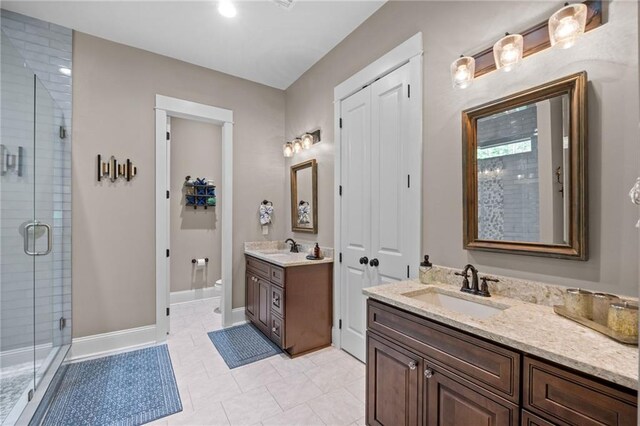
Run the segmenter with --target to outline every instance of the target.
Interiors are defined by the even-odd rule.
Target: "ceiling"
[[[235,18],[224,18],[217,11],[217,1],[2,1],[3,8],[68,27],[82,32],[212,69],[284,90],[379,8],[386,1],[315,1],[297,0],[290,9],[285,9],[268,0],[256,1],[235,1],[238,12]]]

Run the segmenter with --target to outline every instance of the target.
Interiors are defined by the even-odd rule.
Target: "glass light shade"
[[[573,46],[577,38],[584,33],[586,24],[587,12],[587,5],[580,3],[566,6],[559,10],[550,17],[548,23],[550,42],[552,46],[557,45],[565,49]]]
[[[475,60],[473,57],[463,56],[454,61],[450,66],[452,82],[454,88],[467,88],[472,82],[475,75]]]
[[[306,149],[304,150],[311,148],[313,144],[313,136],[309,134],[306,134],[302,136],[301,141],[303,149]]]
[[[218,6],[218,12],[223,16],[228,18],[232,18],[236,16],[237,12],[237,11],[233,3],[229,0],[220,0]]]
[[[523,54],[523,37],[519,34],[510,34],[512,35],[507,35],[494,44],[493,51],[496,68],[507,72],[511,70],[521,62]]]
[[[284,157],[292,157],[294,153],[294,151],[293,144],[290,142],[288,142],[283,145],[283,153]]]
[[[293,149],[294,153],[296,153],[300,152],[303,148],[302,144],[301,139],[298,138],[293,141]]]

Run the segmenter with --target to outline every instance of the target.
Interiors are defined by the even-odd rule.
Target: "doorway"
[[[172,194],[170,190],[171,186],[171,141],[170,134],[167,130],[168,124],[172,117],[185,120],[191,120],[217,125],[220,130],[221,156],[220,185],[224,190],[224,200],[216,210],[216,214],[224,225],[221,229],[220,279],[222,283],[220,291],[220,309],[222,317],[222,325],[226,327],[232,325],[232,235],[233,175],[233,112],[229,110],[156,94],[156,233],[156,338],[158,342],[165,341],[169,332],[170,300],[170,285],[171,269],[170,265],[171,249],[170,227],[171,221],[171,197],[180,197],[184,194]]]
[[[422,68],[422,36],[419,33],[336,88],[336,103],[338,122],[336,150],[336,180],[339,184],[336,214],[336,239],[341,261],[336,264],[334,274],[337,299],[334,310],[337,314],[338,336],[340,347],[360,360],[365,361],[366,331],[366,297],[361,293],[364,288],[417,277],[420,256],[421,230],[422,97],[421,92]]]

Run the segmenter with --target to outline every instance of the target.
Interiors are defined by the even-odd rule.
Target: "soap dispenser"
[[[433,266],[429,259],[429,255],[424,255],[424,261],[420,263],[419,274],[419,278],[421,283],[425,284],[429,284],[434,282],[433,271]]]

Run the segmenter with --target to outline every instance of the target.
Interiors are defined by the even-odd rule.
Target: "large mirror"
[[[465,249],[494,251],[587,260],[586,185],[586,73],[582,72],[463,112],[464,226],[464,245]]]
[[[291,167],[291,204],[292,232],[304,232],[316,234],[318,232],[317,205],[317,164],[315,159],[307,161]]]

